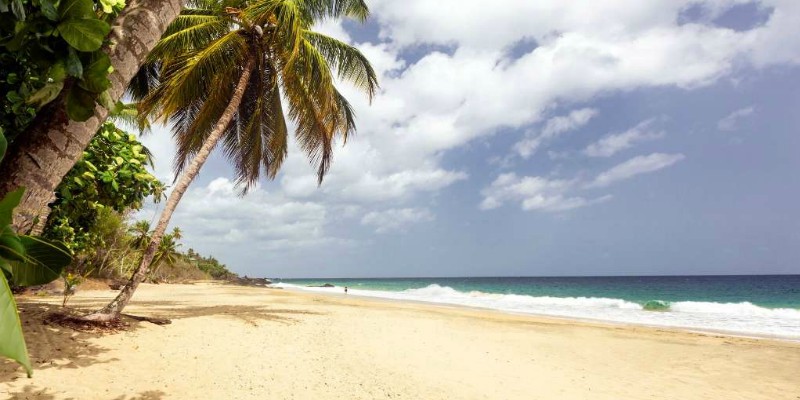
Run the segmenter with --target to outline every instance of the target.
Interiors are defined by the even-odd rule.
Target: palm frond
[[[201,147],[203,143],[212,130],[224,111],[234,91],[236,79],[230,76],[216,76],[210,86],[207,95],[186,104],[172,119],[173,133],[177,143],[177,150],[173,166],[177,176],[181,173]],[[226,131],[225,137],[229,136]]]
[[[157,118],[168,118],[186,105],[208,93],[208,86],[215,77],[222,76],[234,76],[236,71],[247,56],[249,49],[246,39],[236,31],[227,34],[200,50],[187,52],[171,59],[163,67],[161,73],[162,84],[156,88],[142,100],[142,108],[149,115],[153,115]]]
[[[134,76],[126,89],[126,95],[136,102],[141,101],[159,85],[160,81],[160,76],[161,62],[157,60],[152,61],[147,61],[142,65]]]
[[[245,194],[260,179],[262,167],[268,178],[274,178],[287,153],[287,129],[280,101],[281,97],[277,77],[277,70],[267,57],[263,56],[258,62],[257,69],[252,76],[237,114],[237,122],[235,134],[231,131],[224,141],[225,154],[232,162],[236,171],[237,184],[241,189],[241,194]]]
[[[265,28],[273,39],[280,42],[279,47],[290,54],[289,61],[293,60],[300,50],[303,30],[309,28],[313,22],[310,15],[304,14],[305,10],[302,6],[302,0],[256,0],[241,12],[244,18],[251,23]]]
[[[329,18],[334,19],[345,17],[353,18],[361,22],[365,21],[370,12],[366,3],[362,0],[306,0],[301,3],[313,20],[324,20]]]
[[[354,46],[310,30],[314,23],[329,18],[351,17],[363,22],[370,12],[363,0],[187,0],[187,8],[172,24],[128,90],[142,102],[140,108],[144,114],[169,121],[178,144],[174,167],[181,174],[214,129],[222,129],[222,150],[236,172],[236,182],[244,194],[263,176],[275,179],[287,154],[288,133],[282,102],[287,101],[288,116],[296,125],[295,135],[300,147],[315,167],[320,184],[331,165],[334,145],[340,136],[345,141],[356,130],[354,109],[334,85],[337,78],[352,83],[372,98],[378,89],[377,75],[367,60]],[[255,66],[234,116],[225,127],[216,126],[224,111],[233,98],[237,79],[241,74],[245,60],[254,60]]]
[[[289,116],[297,125],[295,133],[300,148],[307,154],[311,163],[316,165],[317,170],[318,182],[321,183],[330,166],[332,159],[332,145],[334,129],[326,115],[325,111],[321,105],[322,101],[310,93],[305,85],[298,79],[290,75],[283,75],[284,93],[288,100],[289,110]]]
[[[162,38],[153,49],[148,57],[153,58],[168,58],[173,55],[183,52],[201,49],[205,47],[215,40],[218,39],[230,31],[230,23],[227,19],[216,16],[201,16],[191,15],[189,16],[180,16],[173,23]]]
[[[371,101],[378,87],[378,82],[376,73],[367,59],[358,49],[336,39],[310,30],[306,30],[303,35],[304,39],[311,43],[327,61],[330,65],[334,67],[337,71],[339,78],[350,82],[367,93]]]

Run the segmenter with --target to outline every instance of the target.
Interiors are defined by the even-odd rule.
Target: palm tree
[[[165,234],[159,244],[158,248],[151,264],[154,266],[151,276],[156,277],[159,269],[164,264],[171,266],[175,265],[180,255],[178,248],[182,245],[177,242],[180,238],[180,228],[173,228],[173,233]]]
[[[129,228],[129,232],[132,236],[131,244],[134,248],[144,250],[150,242],[150,223],[145,220],[141,220],[136,222]]]
[[[172,232],[171,235],[175,240],[179,240],[183,238],[181,228],[178,227],[174,227]]]
[[[128,283],[111,303],[86,319],[105,321],[117,318],[146,274],[176,206],[212,150],[222,140],[225,155],[235,166],[237,182],[243,194],[259,181],[263,171],[268,178],[275,178],[287,153],[288,131],[283,111],[285,101],[289,117],[296,125],[295,136],[301,148],[316,166],[320,184],[330,166],[333,146],[338,137],[345,141],[355,129],[354,113],[350,105],[334,85],[336,69],[339,79],[349,81],[372,97],[377,87],[377,77],[367,59],[352,46],[311,30],[315,22],[328,18],[352,17],[363,22],[370,12],[362,0],[194,0],[170,26],[129,88],[132,98],[140,100],[142,113],[171,122],[178,145],[175,167],[179,177],[168,199],[139,266]]]

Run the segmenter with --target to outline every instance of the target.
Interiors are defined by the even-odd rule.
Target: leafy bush
[[[55,99],[64,91],[66,112],[70,119],[81,121],[87,120],[92,115],[96,102],[110,108],[114,106],[106,92],[110,85],[108,75],[113,71],[109,57],[100,49],[110,31],[109,20],[125,6],[124,0],[0,0],[0,80],[0,92],[6,97],[0,110],[0,123],[11,141],[29,125],[37,111]]]
[[[96,225],[103,212],[112,211],[118,213],[140,209],[148,196],[153,196],[155,200],[160,200],[165,186],[149,172],[147,166],[152,164],[149,151],[132,135],[119,129],[111,123],[105,123],[89,144],[82,157],[69,172],[58,187],[56,201],[51,204],[51,212],[44,230],[45,237],[62,241],[77,253],[83,253],[104,246],[110,232],[99,229]],[[107,213],[105,222],[111,222]]]

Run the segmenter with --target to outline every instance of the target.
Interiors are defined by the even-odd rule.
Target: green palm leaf
[[[174,167],[181,174],[204,144],[233,97],[235,85],[248,58],[255,63],[236,112],[229,124],[224,127],[221,139],[223,154],[232,164],[236,173],[236,182],[244,194],[264,176],[271,179],[276,177],[287,154],[288,136],[286,117],[293,121],[297,141],[316,169],[320,183],[331,166],[334,144],[339,136],[345,141],[355,130],[355,115],[352,107],[334,85],[336,79],[349,82],[372,98],[378,89],[377,75],[369,62],[355,47],[311,30],[315,23],[324,19],[348,17],[363,21],[370,13],[363,1],[335,0],[192,0],[168,29],[148,62],[137,75],[128,91],[135,99],[141,99],[140,109],[145,115],[169,120],[178,145]]]

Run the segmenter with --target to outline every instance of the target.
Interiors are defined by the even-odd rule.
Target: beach
[[[594,323],[505,313],[460,307],[383,300],[360,297],[207,283],[180,285],[141,285],[126,313],[137,315],[170,318],[173,323],[163,326],[134,321],[128,330],[115,333],[89,333],[41,323],[44,315],[59,308],[59,296],[24,296],[19,299],[23,323],[35,374],[28,380],[21,367],[8,361],[0,362],[0,397],[14,399],[373,399],[377,398],[440,399],[800,399],[800,342],[747,338],[662,328]],[[86,310],[101,306],[117,293],[110,290],[80,290],[69,304]]]

